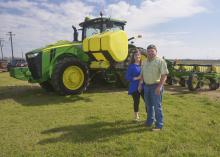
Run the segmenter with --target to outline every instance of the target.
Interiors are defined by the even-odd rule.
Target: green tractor
[[[30,52],[26,53],[26,59],[29,67],[17,68],[10,68],[10,76],[22,80],[26,80],[31,83],[39,83],[42,88],[48,91],[54,91],[62,95],[80,94],[85,91],[92,79],[98,76],[98,78],[106,81],[107,82],[121,82],[122,85],[126,85],[126,81],[124,79],[124,73],[128,65],[130,57],[129,53],[136,47],[132,44],[128,44],[128,41],[134,39],[134,37],[128,39],[127,35],[124,30],[124,28],[126,21],[119,20],[103,17],[92,19],[85,18],[85,21],[78,25],[82,28],[78,30],[73,26],[74,33],[73,41],[60,41],[42,48],[37,49]],[[81,40],[78,40],[78,31],[82,31]]]

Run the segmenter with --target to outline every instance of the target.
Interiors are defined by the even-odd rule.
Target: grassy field
[[[160,132],[153,132],[143,126],[146,115],[144,112],[144,105],[142,100],[140,109],[141,115],[141,122],[132,122],[132,99],[127,94],[125,90],[110,88],[112,89],[91,89],[87,92],[81,95],[64,97],[51,93],[46,93],[37,85],[32,85],[9,77],[7,73],[0,73],[0,157],[16,157],[37,156],[41,157],[48,156],[64,157],[75,156],[79,157],[84,156],[86,157],[91,156],[97,157],[102,156],[107,156],[111,157],[115,156],[136,157],[142,156],[146,157],[156,156],[165,157],[194,156],[215,157],[220,156],[220,99],[214,99],[208,95],[195,93],[183,92],[165,92],[163,105],[165,120],[165,124],[164,129]]]

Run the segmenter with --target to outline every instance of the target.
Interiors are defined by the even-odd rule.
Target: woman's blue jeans
[[[149,126],[153,125],[154,119],[154,117],[156,121],[155,122],[156,128],[162,128],[163,126],[163,118],[162,105],[162,101],[163,87],[161,90],[160,95],[158,95],[155,93],[156,87],[157,89],[158,84],[154,84],[150,85],[144,85],[144,93],[145,105],[146,105],[148,109],[147,116],[146,125]]]

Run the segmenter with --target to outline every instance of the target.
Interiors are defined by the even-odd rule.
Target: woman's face
[[[135,62],[140,62],[141,60],[141,53],[140,52],[136,52],[134,55],[134,58]]]

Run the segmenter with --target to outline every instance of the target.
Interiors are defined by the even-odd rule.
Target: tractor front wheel
[[[46,91],[49,92],[53,92],[54,90],[54,89],[50,81],[46,81],[38,84],[42,87],[40,88],[42,88]]]
[[[52,76],[52,84],[56,92],[57,92],[61,95],[66,95],[79,94],[86,90],[87,87],[89,82],[89,74],[87,66],[84,63],[77,59],[70,57],[65,57],[57,62],[54,69]]]

